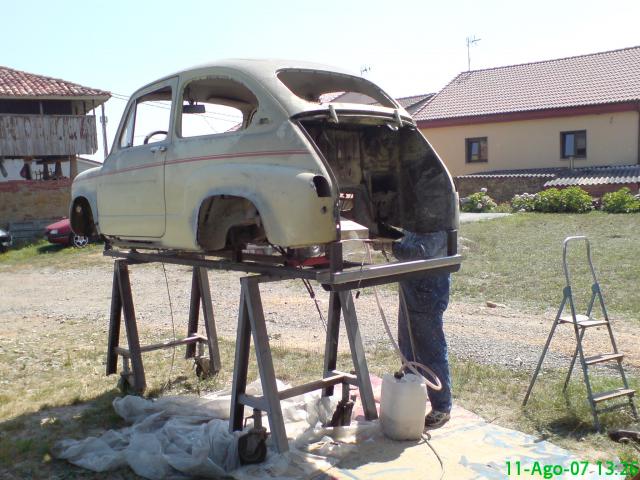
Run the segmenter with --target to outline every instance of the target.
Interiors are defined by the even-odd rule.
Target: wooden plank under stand
[[[241,286],[229,431],[242,430],[244,421],[243,414],[245,406],[253,407],[255,413],[266,412],[275,446],[280,453],[289,449],[280,401],[315,390],[322,390],[324,396],[332,396],[334,385],[343,384],[343,402],[348,400],[349,385],[358,387],[365,415],[368,420],[378,418],[354,302],[351,290],[367,286],[396,282],[403,279],[433,273],[458,271],[461,260],[461,255],[451,255],[443,258],[373,265],[352,265],[342,260],[342,243],[336,242],[329,246],[330,269],[298,268],[286,266],[283,257],[252,255],[235,256],[233,260],[204,258],[198,255],[157,253],[142,253],[135,251],[105,250],[105,255],[115,257],[107,366],[107,374],[116,373],[118,354],[131,361],[131,372],[127,372],[128,365],[125,360],[124,377],[130,380],[134,390],[140,393],[144,392],[145,384],[141,353],[187,343],[187,358],[194,354],[196,344],[208,343],[212,374],[220,370],[220,363],[214,319],[206,269],[241,271],[253,274],[240,278]],[[295,278],[318,281],[324,289],[330,291],[330,300],[325,349],[323,378],[278,392],[267,328],[265,321],[259,285],[263,283]],[[128,273],[127,264],[159,262],[193,266],[192,295],[187,339],[140,347]],[[355,375],[336,370],[340,319],[342,315],[351,352]],[[250,347],[253,338],[263,395],[255,396],[246,394]],[[124,312],[128,350],[118,346],[121,312]],[[203,337],[197,333],[199,302],[202,302],[207,336]]]

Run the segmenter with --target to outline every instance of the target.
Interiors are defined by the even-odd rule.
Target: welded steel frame
[[[434,259],[393,262],[375,265],[352,264],[343,260],[342,243],[336,242],[329,246],[329,267],[324,269],[292,267],[285,264],[283,257],[229,253],[228,258],[205,258],[194,254],[170,252],[144,253],[136,251],[105,250],[105,255],[116,258],[116,265],[124,260],[125,264],[158,262],[190,266],[206,273],[206,269],[239,271],[251,274],[240,279],[241,287],[229,427],[231,432],[241,430],[244,424],[244,406],[266,412],[275,446],[280,453],[289,450],[280,401],[316,390],[322,390],[324,396],[331,396],[335,385],[342,384],[343,388],[358,387],[365,416],[369,421],[378,417],[352,293],[353,289],[386,284],[429,274],[458,271],[462,257],[456,254]],[[323,370],[323,378],[281,391],[277,390],[276,378],[259,286],[263,283],[288,279],[316,280],[330,295]],[[339,329],[341,316],[344,322],[355,374],[340,372],[337,368]],[[250,347],[252,338],[262,385],[262,395],[258,396],[246,394]],[[135,334],[135,314],[129,314],[133,321],[125,324]],[[133,312],[133,304],[127,300],[128,305],[122,310]],[[116,306],[112,301],[112,314]],[[126,285],[128,275],[123,275]]]

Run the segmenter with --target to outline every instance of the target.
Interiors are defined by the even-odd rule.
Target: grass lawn
[[[565,281],[562,268],[562,242],[565,237],[573,235],[586,235],[591,241],[593,261],[611,318],[622,317],[640,321],[640,296],[637,291],[640,277],[640,214],[609,214],[594,212],[586,214],[544,214],[522,213],[495,220],[460,225],[460,250],[465,258],[461,271],[453,276],[453,295],[456,300],[495,301],[528,311],[540,313],[549,310],[556,311],[559,305]],[[584,311],[590,292],[590,281],[583,244],[575,243],[571,248],[569,258],[574,278],[574,294],[577,299],[577,308]]]
[[[66,322],[43,331],[26,327],[2,345],[0,369],[2,392],[0,399],[0,478],[77,478],[82,479],[137,478],[127,469],[107,474],[95,474],[51,458],[51,448],[57,440],[98,435],[103,429],[124,427],[123,423],[113,412],[111,402],[120,393],[116,390],[117,376],[104,377],[106,327],[86,322]],[[630,447],[614,443],[592,431],[590,415],[584,399],[584,389],[578,380],[571,386],[567,405],[561,393],[561,375],[547,374],[537,385],[529,407],[524,411],[520,405],[529,377],[503,369],[452,359],[452,372],[455,401],[492,422],[536,435],[575,451],[580,460],[610,460],[616,456],[628,460],[638,457]],[[195,376],[192,362],[182,359],[183,349],[177,349],[174,361],[170,350],[147,353],[144,357],[150,396],[204,393],[230,385],[233,366],[233,345],[227,341],[220,341],[223,371],[214,379],[200,380]],[[290,348],[273,350],[277,377],[294,384],[317,378],[321,373],[321,358],[314,352]],[[370,370],[378,376],[398,368],[397,358],[389,348],[380,348],[368,353]],[[141,329],[142,340],[150,343],[171,338],[171,329]],[[605,427],[621,425],[622,418],[603,417]],[[338,368],[351,370],[350,357],[341,355]],[[249,378],[255,380],[257,373],[253,362]],[[605,388],[608,379],[598,379],[598,387]],[[640,382],[633,378],[633,385],[639,389]],[[73,342],[63,341],[73,337]]]
[[[26,244],[10,249],[4,253],[0,253],[0,267],[28,267],[68,267],[70,260],[73,260],[73,266],[83,266],[101,263],[103,246],[102,244],[91,244],[81,249],[70,247],[66,247],[56,244],[49,243],[46,239],[42,239],[35,242]]]
[[[86,321],[52,323],[46,326],[24,319],[19,324],[7,326],[0,346],[0,478],[128,479],[136,477],[128,470],[106,474],[94,474],[53,459],[50,452],[54,442],[64,438],[81,438],[124,425],[113,412],[111,402],[119,393],[115,388],[117,377],[104,377],[107,326]],[[613,215],[591,213],[586,215],[520,214],[497,220],[462,225],[460,232],[462,252],[466,257],[461,271],[454,276],[454,297],[460,301],[495,301],[538,313],[556,309],[562,294],[561,243],[567,235],[585,234],[591,239],[595,264],[611,316],[640,319],[640,296],[636,292],[640,270],[640,215]],[[639,459],[637,452],[630,447],[611,442],[605,435],[594,433],[582,383],[577,374],[566,399],[561,392],[562,372],[549,372],[539,379],[528,407],[522,410],[521,402],[529,380],[529,372],[521,373],[453,358],[452,374],[455,402],[493,422],[539,436],[574,451],[579,460]],[[182,359],[183,349],[177,349],[174,362],[171,351],[152,352],[144,356],[150,396],[207,392],[230,385],[233,365],[233,344],[221,340],[223,369],[217,377],[204,381],[196,379],[192,363]],[[0,268],[38,268],[63,265],[74,255],[74,264],[88,265],[103,262],[100,244],[82,250],[62,249],[41,242],[0,255]],[[318,377],[321,373],[321,360],[315,352],[290,348],[286,350],[273,349],[277,377],[295,384]],[[377,375],[397,369],[397,360],[391,350],[379,348],[368,353],[370,370]],[[148,343],[171,338],[170,328],[141,329],[141,337]],[[628,417],[609,415],[601,416],[605,428],[628,425]],[[576,284],[587,293],[590,282],[585,279],[586,268],[576,270],[576,275],[584,279]],[[611,386],[609,378],[597,377],[595,390],[604,390]],[[341,368],[351,370],[349,358],[340,356]],[[640,390],[640,378],[631,378],[632,387]]]

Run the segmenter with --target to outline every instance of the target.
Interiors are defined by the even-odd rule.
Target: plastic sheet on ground
[[[242,432],[229,433],[228,422],[230,407],[230,395],[228,391],[221,391],[201,397],[174,396],[151,400],[133,396],[114,399],[113,408],[130,426],[117,430],[111,430],[98,437],[90,437],[83,440],[63,440],[56,445],[54,452],[57,457],[84,468],[98,472],[105,472],[128,466],[139,476],[153,480],[193,478],[235,478],[242,480],[270,478],[287,479],[299,478],[330,468],[351,451],[354,443],[378,432],[377,423],[360,424],[352,427],[321,428],[331,417],[340,396],[339,391],[332,397],[323,399],[318,391],[282,401],[282,408],[291,450],[285,454],[277,454],[268,440],[268,459],[260,465],[239,466],[237,455],[237,441]],[[247,386],[247,394],[259,395],[261,391],[259,381]],[[283,382],[278,382],[278,390],[288,388]],[[253,411],[245,408],[245,418]],[[250,421],[244,432],[252,426]]]
[[[128,466],[142,477],[150,479],[233,478],[240,480],[322,478],[322,472],[337,480],[372,479],[399,480],[440,477],[440,467],[435,457],[423,441],[398,442],[384,438],[377,422],[364,421],[361,403],[356,402],[351,427],[321,428],[330,418],[341,395],[339,385],[333,397],[323,398],[316,392],[281,401],[290,449],[287,454],[277,454],[268,440],[269,447],[266,462],[256,465],[240,466],[237,461],[237,440],[241,433],[230,434],[227,427],[230,404],[229,390],[201,397],[179,396],[151,400],[130,396],[114,400],[114,409],[131,426],[82,440],[66,440],[59,443],[54,452],[57,457],[93,471],[104,472]],[[582,467],[586,459],[531,435],[494,425],[458,406],[454,406],[451,421],[442,428],[432,432],[431,443],[444,461],[447,479],[543,478],[537,473],[523,470],[534,466],[568,468],[580,463],[582,480],[611,478],[599,473],[592,463],[584,473]],[[381,378],[371,377],[375,398],[380,399]],[[508,474],[508,465],[522,465],[521,475]],[[260,394],[259,384],[255,382],[247,387],[247,394]],[[245,409],[245,418],[252,413],[252,409]],[[278,390],[288,387],[279,381]]]

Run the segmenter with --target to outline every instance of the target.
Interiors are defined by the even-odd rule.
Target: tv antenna
[[[470,71],[470,47],[482,40],[480,38],[476,38],[475,35],[472,37],[467,37],[466,40],[467,51],[468,61],[468,71]]]
[[[360,72],[361,76],[364,76],[364,74],[370,72],[372,69],[372,67],[368,65],[362,65],[360,68]]]

